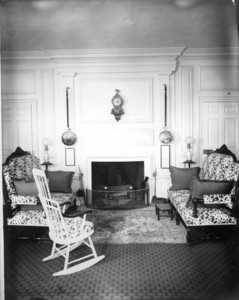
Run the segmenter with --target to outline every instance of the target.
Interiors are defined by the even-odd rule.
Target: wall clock
[[[125,113],[124,112],[122,108],[124,102],[122,97],[119,94],[120,90],[116,89],[116,93],[112,99],[113,109],[112,107],[111,114],[113,114],[114,115],[116,120],[117,120],[117,122],[121,119],[121,115]]]
[[[74,132],[73,133],[69,127],[69,104],[68,93],[69,87],[67,87],[66,90],[66,109],[67,125],[67,131],[62,134],[62,139],[61,137],[63,144],[64,144],[68,146],[75,144],[76,140],[76,136]]]

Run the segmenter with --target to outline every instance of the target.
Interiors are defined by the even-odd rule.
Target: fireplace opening
[[[101,190],[105,187],[111,186],[115,186],[130,185],[135,189],[139,189],[141,184],[144,179],[144,161],[134,161],[132,162],[92,162],[92,190]]]
[[[92,189],[86,191],[87,201],[88,207],[97,208],[121,209],[126,208],[137,208],[147,206],[149,202],[149,194],[148,185],[144,183],[144,161],[126,161],[120,162],[115,161],[115,162],[91,162]]]

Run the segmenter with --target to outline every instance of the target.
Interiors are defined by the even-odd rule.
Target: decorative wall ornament
[[[124,112],[122,108],[124,102],[122,97],[119,94],[120,90],[116,89],[115,88],[116,93],[112,99],[113,109],[112,107],[111,114],[113,114],[114,115],[116,120],[117,120],[117,122],[121,119],[121,115],[125,113]]]
[[[172,140],[172,136],[171,132],[167,129],[167,86],[168,85],[164,84],[164,91],[165,107],[165,123],[164,130],[160,133],[159,137],[160,141],[161,142],[165,144],[170,143]]]
[[[69,126],[69,97],[68,93],[69,87],[67,87],[66,90],[66,109],[67,127],[67,131],[62,134],[62,140],[63,144],[68,145],[66,146],[70,146],[76,143],[76,137],[75,133],[72,132]]]

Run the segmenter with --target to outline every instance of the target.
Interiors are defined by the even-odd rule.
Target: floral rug
[[[104,210],[95,210],[93,213],[88,215],[88,220],[93,222],[95,231],[92,238],[95,243],[127,244],[128,243],[186,243],[186,236],[184,228],[175,224],[175,220],[172,221],[169,216],[162,216],[158,222],[158,220],[154,210],[143,210],[112,211]]]

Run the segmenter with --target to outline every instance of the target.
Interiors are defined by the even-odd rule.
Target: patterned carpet
[[[95,230],[93,237],[93,241],[99,243],[127,244],[130,243],[186,243],[186,235],[184,227],[176,225],[174,219],[173,221],[168,217],[162,217],[158,222],[155,212],[154,207],[148,207],[150,208],[141,209],[120,211],[94,210],[93,213],[88,215],[87,219],[93,222]]]
[[[234,279],[238,282],[235,265],[234,243],[227,241],[217,241],[205,242],[189,247],[185,244],[136,243],[124,244],[96,244],[96,249],[99,255],[105,254],[106,258],[94,266],[78,273],[61,277],[53,277],[52,273],[59,270],[63,267],[63,259],[59,258],[52,261],[42,263],[42,259],[51,252],[51,241],[15,240],[7,252],[6,261],[6,300],[131,300],[210,300],[214,299],[221,300],[236,300],[239,292]],[[80,251],[86,253],[86,245],[73,251],[74,258]]]
[[[93,238],[98,255],[105,254],[106,258],[94,266],[81,272],[61,277],[52,277],[53,273],[62,269],[64,261],[62,257],[48,262],[42,262],[42,259],[50,254],[52,245],[51,241],[21,240],[14,239],[8,246],[5,253],[5,268],[6,300],[116,300],[237,300],[239,295],[238,264],[235,240],[200,241],[189,248],[185,241],[185,231],[183,227],[175,225],[175,220],[171,221],[170,217],[162,217],[158,222],[153,206],[145,209],[126,211],[106,211],[94,210],[92,214],[88,215],[88,219],[94,223],[95,231]],[[84,245],[72,252],[72,259],[88,253],[88,248]]]

